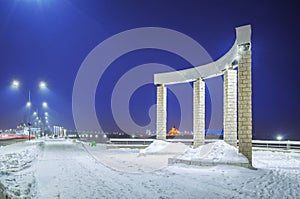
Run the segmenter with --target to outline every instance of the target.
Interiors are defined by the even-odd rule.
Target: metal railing
[[[282,141],[262,140],[252,140],[252,146],[256,148],[261,148],[280,149],[291,149],[300,150],[300,141]],[[119,145],[148,145],[152,143],[152,142],[157,139],[126,139],[112,138],[108,141],[112,144]],[[193,139],[168,139],[165,141],[172,142],[179,142],[184,143],[188,145],[192,145],[193,143]],[[215,139],[207,139],[206,138],[205,143],[211,143],[219,140]]]
[[[269,148],[282,149],[293,149],[300,150],[300,141],[281,141],[263,140],[253,140],[252,142],[252,146],[255,147]]]

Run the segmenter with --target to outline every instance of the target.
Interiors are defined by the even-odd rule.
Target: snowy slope
[[[0,198],[6,198],[3,196],[7,195],[20,198],[24,198],[29,196],[33,196],[33,188],[35,185],[32,166],[38,154],[38,152],[42,144],[39,142],[31,141],[33,142],[20,142],[15,144],[0,148]]]
[[[238,163],[248,163],[247,159],[244,155],[240,154],[236,148],[228,144],[221,140],[219,141],[218,141],[201,146],[195,149],[188,149],[184,154],[180,155],[177,157],[178,159],[189,160],[205,162],[220,162],[227,163],[225,162]]]

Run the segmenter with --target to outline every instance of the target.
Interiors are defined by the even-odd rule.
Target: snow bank
[[[33,141],[31,142],[25,142],[13,144],[0,148],[0,198],[7,198],[5,197],[14,198],[25,198],[32,195],[34,191],[34,173],[31,167],[38,154],[39,148],[42,144],[39,142]]]
[[[196,161],[218,163],[248,163],[247,159],[244,155],[240,154],[236,148],[220,140],[216,142],[207,144],[199,147],[195,149],[190,149],[186,150],[184,154],[178,156],[177,159]]]
[[[150,144],[147,148],[143,149],[141,149],[139,153],[142,155],[151,154],[178,154],[182,153],[189,148],[189,147],[182,143],[170,143],[165,141],[159,140],[155,140],[154,142]]]
[[[261,168],[288,169],[299,169],[300,167],[300,160],[299,156],[300,156],[299,152],[287,151],[283,152],[277,151],[269,151],[263,150],[265,151],[253,151],[253,166],[257,168]]]

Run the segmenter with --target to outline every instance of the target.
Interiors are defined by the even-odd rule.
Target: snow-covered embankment
[[[6,146],[0,148],[0,198],[24,198],[34,196],[34,185],[35,187],[33,168],[31,167],[38,154],[39,149],[43,142],[30,141],[32,142],[22,142]]]

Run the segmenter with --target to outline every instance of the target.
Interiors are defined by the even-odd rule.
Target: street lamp
[[[26,103],[26,107],[29,107],[27,108],[31,107],[32,103],[31,105],[31,101],[29,101]]]
[[[33,106],[31,99],[31,93],[29,89],[28,92],[28,101],[26,103],[26,107],[27,107],[29,112],[28,115],[28,120],[24,121],[28,126],[29,128],[29,133],[30,135],[31,118],[31,109]],[[20,85],[21,85],[19,81],[17,80],[13,80],[11,83],[11,88],[14,89],[19,89]],[[42,81],[38,83],[40,90],[45,90],[47,89],[47,85],[46,82]],[[48,108],[48,106],[47,102],[43,102],[42,105],[43,108]],[[37,118],[38,118],[38,111],[36,111],[32,114]],[[38,124],[39,124],[42,122],[38,120],[39,121]]]
[[[19,88],[20,83],[18,82],[20,81],[14,80],[13,80],[11,84],[11,87],[15,89]]]
[[[42,104],[43,108],[47,108],[48,107],[48,103],[47,102],[43,102]]]
[[[275,138],[279,141],[280,141],[284,138],[280,135],[279,135]]]
[[[39,83],[39,88],[43,90],[44,90],[48,87],[47,86],[46,82],[42,81]]]

